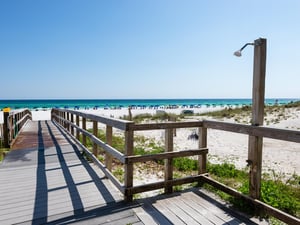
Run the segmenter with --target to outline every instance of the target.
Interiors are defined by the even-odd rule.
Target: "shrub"
[[[197,160],[192,160],[194,159],[179,157],[181,158],[174,158],[173,160],[173,164],[177,170],[178,169],[180,171],[190,171],[197,170],[198,166],[197,165]]]
[[[208,164],[208,169],[207,167],[208,172],[215,175],[216,176],[226,178],[243,178],[247,177],[247,173],[244,171],[236,169],[235,165],[225,162],[226,163],[218,164]]]

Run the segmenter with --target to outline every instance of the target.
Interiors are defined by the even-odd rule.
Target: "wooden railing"
[[[197,181],[202,183],[205,182],[229,194],[242,199],[252,204],[259,209],[289,224],[296,224],[300,222],[298,218],[294,217],[264,203],[252,196],[251,191],[260,192],[260,187],[256,190],[257,185],[253,185],[253,190],[249,190],[250,196],[244,195],[233,189],[210,178],[206,173],[207,147],[207,129],[214,129],[239,133],[248,135],[250,140],[254,137],[264,138],[264,137],[300,143],[300,132],[297,131],[271,128],[222,122],[203,120],[205,121],[185,122],[171,122],[147,124],[136,124],[133,122],[103,117],[71,110],[57,109],[52,109],[52,118],[79,141],[80,132],[82,135],[82,146],[106,175],[124,195],[125,200],[131,201],[134,194],[164,188],[165,193],[171,193],[173,186]],[[160,129],[165,130],[165,153],[138,156],[133,154],[134,140],[134,131],[155,130]],[[133,163],[155,160],[165,159],[164,170],[164,181],[157,182],[138,186],[133,186]],[[198,149],[194,150],[184,150],[173,152],[173,131],[177,128],[197,128],[199,138]],[[198,175],[190,176],[178,179],[173,179],[173,172],[172,159],[178,157],[194,156],[198,155]],[[262,151],[254,151],[251,158],[247,160],[250,169],[249,178],[250,183],[261,179],[261,164],[256,160],[262,157]],[[125,139],[124,154],[115,149],[111,146],[112,142],[112,128],[116,128],[124,132]],[[116,159],[124,165],[124,184],[120,183],[118,179],[111,174],[112,164],[112,158]],[[106,126],[106,142],[99,140],[97,136],[99,122]],[[100,162],[97,158],[98,151],[96,146],[100,146],[106,152],[105,165]],[[86,147],[86,136],[93,142],[93,155]],[[86,121],[92,122],[93,126],[93,133],[89,133],[86,128]]]
[[[3,144],[5,148],[9,148],[18,134],[21,129],[27,121],[32,119],[32,117],[31,112],[27,109],[23,109],[25,110],[20,110],[10,111],[8,110],[3,112],[4,117],[3,130]]]
[[[173,152],[173,131],[175,128],[196,127],[202,130],[202,122],[188,122],[168,123],[146,124],[135,124],[130,121],[121,120],[82,113],[77,111],[58,109],[52,109],[52,118],[75,137],[78,141],[81,132],[82,136],[82,143],[83,147],[86,147],[86,136],[93,142],[93,155],[87,149],[86,153],[90,155],[96,163],[103,171],[106,175],[124,195],[125,200],[131,201],[134,194],[152,190],[164,188],[166,193],[172,192],[172,186],[188,183],[200,180],[202,174],[206,174],[206,157],[208,150],[204,145],[205,143],[200,139],[198,149],[190,150],[185,150]],[[149,130],[153,130],[156,129],[165,129],[165,152],[156,154],[146,155],[134,155],[133,149],[134,147],[134,131]],[[152,161],[156,160],[165,160],[165,177],[164,181],[148,184],[136,186],[133,186],[133,167],[134,163]],[[172,159],[178,157],[185,157],[188,156],[198,156],[199,160],[199,168],[198,175],[177,179],[173,179],[173,170]],[[124,132],[125,139],[124,154],[111,146],[113,137],[112,133],[114,127]],[[116,159],[124,165],[124,185],[112,174],[112,158]],[[104,142],[97,137],[98,129],[98,123],[106,125],[106,142]],[[106,154],[104,166],[97,158],[98,151],[97,146],[104,150]],[[89,133],[86,128],[86,122],[89,121],[93,123],[93,133]]]

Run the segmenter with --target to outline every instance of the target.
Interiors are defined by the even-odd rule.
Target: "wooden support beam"
[[[133,155],[134,134],[131,130],[129,131],[125,131],[125,154],[126,156],[130,156]],[[131,163],[127,163],[129,164],[125,164],[125,173],[124,182],[125,188],[127,191],[127,188],[132,188],[133,186],[133,164]],[[133,196],[131,192],[125,191],[125,199],[123,200],[130,202],[133,200]]]
[[[173,129],[166,129],[165,132],[165,152],[173,152]],[[173,179],[173,163],[172,165],[173,159],[171,158],[169,159],[165,159],[165,181],[168,181]],[[165,188],[165,193],[167,193],[168,194],[173,192],[173,186],[167,184],[166,182],[167,186]]]
[[[170,159],[179,157],[183,157],[199,155],[205,155],[208,153],[208,149],[206,148],[200,148],[202,149],[184,150],[173,152],[168,152],[152,154],[143,155],[125,156],[124,159],[124,163],[134,163],[141,162],[154,161],[166,159]]]
[[[76,115],[76,124],[78,128],[80,123],[79,121],[80,117],[79,119],[79,115]],[[76,139],[79,140],[79,136],[81,135],[79,135],[80,133],[80,132],[77,128],[76,131]]]
[[[9,115],[9,111],[5,112],[4,110],[3,116],[4,114],[3,120],[4,118],[3,131],[4,132],[3,135],[4,140],[3,144],[4,148],[8,148],[10,147],[9,142],[9,128],[8,130],[9,126],[8,123],[9,123],[8,119]]]
[[[255,40],[254,47],[254,55],[253,78],[252,103],[252,126],[259,126],[263,125],[264,115],[264,107],[265,85],[266,56],[266,39],[259,39]],[[262,154],[263,138],[256,136],[249,136],[248,162],[250,166],[249,187],[250,188],[249,192],[251,197],[255,199],[260,199],[261,183],[262,159]]]
[[[71,124],[75,123],[74,122],[74,114],[71,114]],[[74,128],[75,127],[71,126],[71,133],[74,137]]]
[[[67,111],[66,116],[67,121],[70,121],[70,113],[68,112]],[[71,124],[67,123],[67,129],[69,133],[70,131],[70,125]]]
[[[199,149],[203,148],[207,148],[207,128],[203,127],[199,127],[198,129],[199,137],[198,147]],[[207,154],[203,154],[198,156],[198,174],[202,174],[206,173],[206,172]]]
[[[112,127],[108,125],[106,127],[106,144],[111,146],[112,144]],[[105,154],[105,164],[108,170],[111,171],[112,167],[112,158],[111,153],[110,155],[107,151]]]
[[[82,129],[85,130],[86,130],[86,118],[83,117],[82,120]],[[83,132],[82,134],[82,142],[85,147],[86,145],[86,136]]]
[[[98,123],[97,121],[93,121],[93,135],[96,137],[98,137]],[[93,153],[97,158],[98,154],[98,146],[94,141],[93,143]]]

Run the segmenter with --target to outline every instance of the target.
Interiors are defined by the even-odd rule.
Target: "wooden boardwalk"
[[[198,189],[192,189],[188,191],[137,200],[132,203],[125,203],[119,191],[106,179],[101,171],[92,164],[88,163],[81,155],[81,149],[73,142],[71,138],[51,121],[44,121],[34,122],[30,121],[26,124],[13,146],[11,151],[0,165],[0,224],[123,224],[244,224],[259,224],[258,220],[251,220],[232,211],[223,203],[217,201]]]

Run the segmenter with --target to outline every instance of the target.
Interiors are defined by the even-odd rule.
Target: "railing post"
[[[60,112],[60,125],[63,126],[64,126],[63,119],[63,112],[60,111],[59,114]]]
[[[9,125],[8,124],[9,128],[9,142],[10,144],[13,139],[14,129],[14,115],[12,115],[8,117],[8,121]]]
[[[201,148],[206,148],[207,146],[207,128],[205,127],[200,127],[198,128],[199,138],[198,147]],[[198,175],[203,174],[207,172],[206,166],[207,160],[207,154],[203,154],[198,156]]]
[[[67,128],[67,124],[65,120],[66,120],[66,112],[63,112],[63,119],[64,119],[63,123],[65,124],[63,126],[66,130]]]
[[[106,128],[106,144],[110,145],[111,147],[112,143],[112,127],[107,125]],[[105,161],[106,167],[110,172],[112,168],[112,156],[108,153],[106,151],[105,157]]]
[[[70,133],[70,123],[68,123],[70,120],[70,113],[68,112],[66,112],[66,118],[68,122],[67,121],[66,127],[67,125],[67,129]]]
[[[133,132],[132,130],[128,130],[126,131],[125,132],[125,154],[126,156],[130,156],[133,155],[133,144],[134,140],[133,139]],[[124,182],[125,188],[131,188],[133,185],[133,165],[132,163],[128,163],[126,164],[125,165],[125,173]],[[130,192],[126,191],[125,192],[125,198],[124,200],[129,202],[133,200],[133,196]]]
[[[97,121],[93,121],[93,135],[96,137],[98,137],[98,123]],[[93,142],[93,153],[97,158],[98,154],[98,148],[97,144]]]
[[[59,122],[62,127],[64,125],[63,120],[63,112],[60,111],[59,114],[60,118],[59,116],[60,120],[59,118],[60,121]]]
[[[74,115],[72,112],[71,117],[71,123],[74,124]],[[71,133],[74,137],[74,128],[75,127],[71,126]]]
[[[79,128],[80,121],[79,123],[79,115],[76,115],[76,124]],[[76,139],[79,140],[79,136],[81,135],[79,135],[80,133],[80,132],[77,128],[76,131]]]
[[[9,123],[8,119],[9,115],[9,111],[7,110],[6,112],[5,109],[3,114],[4,116],[3,132],[4,143],[3,141],[4,148],[8,148],[10,147],[9,144],[9,132],[8,125],[9,127],[8,123]]]
[[[165,152],[173,152],[173,129],[166,129],[165,132]],[[172,180],[173,178],[173,170],[172,159],[165,159],[165,181]],[[173,191],[173,186],[166,185],[165,189],[165,193],[172,193]]]
[[[17,116],[17,122],[16,120],[17,124],[22,117],[23,113],[18,113]],[[18,134],[20,130],[22,125],[20,123],[15,126],[17,126],[17,130],[16,135]]]
[[[18,127],[17,129],[17,123],[16,125],[17,119],[17,114],[13,114],[12,117],[12,127],[13,133],[12,131],[11,141],[16,137],[17,131]]]
[[[253,80],[252,103],[252,126],[258,126],[263,125],[264,115],[264,105],[265,83],[266,57],[266,39],[259,39],[255,40],[254,55]],[[249,136],[248,162],[250,166],[249,191],[251,197],[255,199],[260,199],[261,185],[262,156],[263,138],[256,136]]]
[[[86,118],[82,117],[82,129],[85,130],[86,130]],[[85,147],[86,145],[86,136],[83,132],[82,134],[82,143]]]

